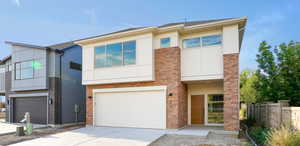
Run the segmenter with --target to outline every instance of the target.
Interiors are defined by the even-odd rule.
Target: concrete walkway
[[[21,126],[25,126],[25,124],[13,123],[15,124],[9,123],[4,123],[0,122],[0,135],[3,135],[13,133],[16,131],[16,127]],[[46,125],[40,125],[34,124],[33,126],[34,130],[35,128],[39,128],[46,127]]]

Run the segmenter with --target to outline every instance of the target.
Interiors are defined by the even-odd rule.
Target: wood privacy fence
[[[300,107],[289,107],[288,101],[286,100],[282,100],[277,103],[254,104],[247,104],[247,116],[248,120],[250,118],[255,119],[255,121],[269,128],[276,128],[283,124],[290,125],[294,128],[298,130],[300,130]]]

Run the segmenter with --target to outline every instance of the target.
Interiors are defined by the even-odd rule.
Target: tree
[[[242,71],[240,77],[240,92],[241,100],[242,102],[251,103],[255,103],[257,98],[257,92],[254,85],[257,81],[257,77],[256,72],[252,71],[248,69],[246,69]]]
[[[257,99],[258,102],[270,101],[277,102],[278,100],[282,100],[286,99],[291,100],[291,105],[300,105],[300,45],[295,43],[292,41],[288,44],[283,43],[277,47],[273,48],[264,41],[259,45],[259,51],[257,55],[258,68],[256,72],[257,76],[257,81],[255,81],[255,89],[257,89],[258,96]]]
[[[286,99],[290,100],[291,105],[300,105],[300,44],[296,44],[296,43],[292,41],[288,44],[282,43],[278,48],[274,49],[278,59],[278,68],[280,68],[279,75],[278,75],[281,79],[280,85],[282,92],[281,99]]]

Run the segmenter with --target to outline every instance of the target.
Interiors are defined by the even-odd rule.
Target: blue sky
[[[174,0],[170,1],[156,0],[100,0],[9,0],[0,0],[0,58],[4,57],[10,54],[10,47],[3,42],[6,41],[12,41],[28,43],[39,45],[48,45],[77,39],[123,29],[130,27],[160,25],[160,24],[188,20],[186,21],[213,19],[248,16],[248,21],[244,38],[240,60],[241,69],[247,68],[254,69],[256,68],[255,58],[259,42],[266,40],[272,45],[277,45],[282,42],[287,42],[291,40],[296,40],[300,41],[300,21],[299,17],[300,13],[300,9],[296,7],[300,5],[300,0],[202,0]]]

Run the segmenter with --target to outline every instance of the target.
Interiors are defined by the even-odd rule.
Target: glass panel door
[[[222,94],[216,94],[212,95],[208,95],[208,102],[207,100],[208,106],[208,123],[211,124],[222,124],[224,123],[223,116],[224,99]]]

